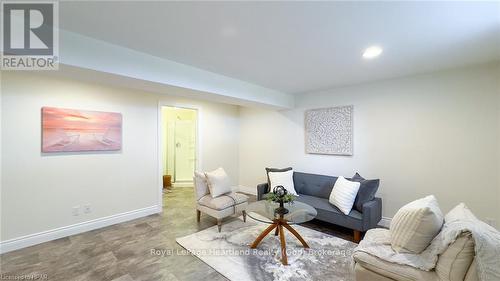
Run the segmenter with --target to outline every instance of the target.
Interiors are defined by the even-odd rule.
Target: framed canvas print
[[[339,107],[335,107],[307,110],[305,113],[305,145],[306,153],[317,154],[342,155],[353,155],[353,106],[341,106]]]
[[[122,116],[120,113],[93,111],[48,107],[42,107],[42,151],[47,153],[54,152],[102,151],[110,151],[121,150],[122,144]]]

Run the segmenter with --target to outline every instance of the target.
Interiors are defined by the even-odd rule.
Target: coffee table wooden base
[[[272,224],[263,231],[255,240],[250,247],[254,250],[260,243],[272,230],[276,229],[274,234],[280,236],[281,251],[282,263],[284,265],[288,265],[287,257],[286,252],[286,244],[284,230],[285,228],[295,236],[302,244],[304,248],[309,248],[308,244],[305,241],[296,230],[289,225],[286,220],[282,219],[275,219]]]

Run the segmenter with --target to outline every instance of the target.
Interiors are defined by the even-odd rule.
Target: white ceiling
[[[114,2],[60,2],[60,26],[64,29],[163,58],[203,69],[287,93],[298,93],[351,84],[397,77],[495,60],[500,60],[500,2],[211,2]],[[378,59],[366,61],[361,56],[363,49],[375,43],[385,50]]]

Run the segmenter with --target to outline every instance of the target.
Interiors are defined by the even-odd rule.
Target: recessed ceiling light
[[[372,46],[368,48],[363,52],[363,58],[368,59],[372,59],[378,57],[383,51],[381,47],[377,46]]]

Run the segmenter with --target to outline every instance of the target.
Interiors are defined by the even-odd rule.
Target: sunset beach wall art
[[[42,107],[42,151],[47,153],[54,152],[102,151],[111,151],[120,150],[122,145],[122,115],[118,113],[80,110],[49,107]]]

